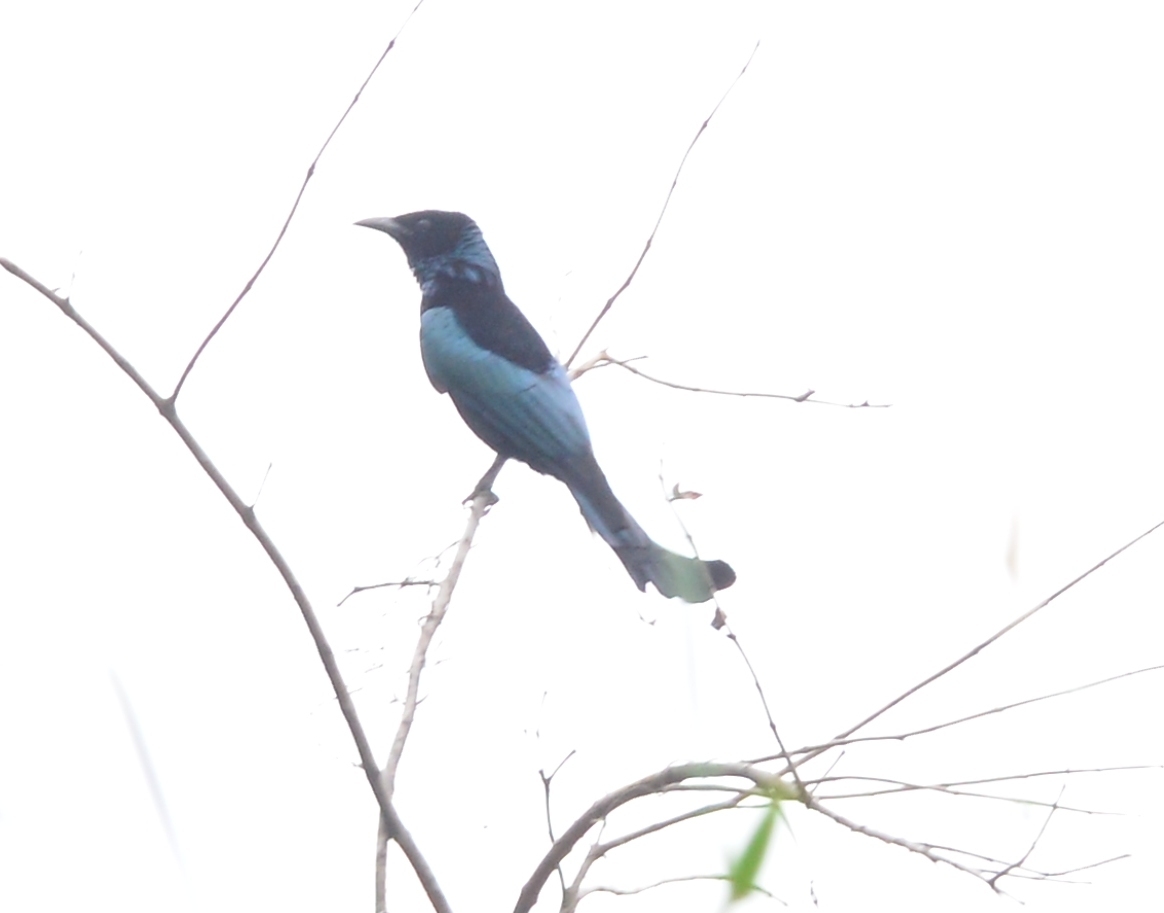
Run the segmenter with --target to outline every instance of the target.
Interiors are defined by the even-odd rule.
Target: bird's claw
[[[499,499],[493,491],[488,487],[483,486],[479,484],[470,495],[465,498],[462,503],[463,505],[470,504],[480,497],[484,496],[484,507],[488,508],[499,502]]]

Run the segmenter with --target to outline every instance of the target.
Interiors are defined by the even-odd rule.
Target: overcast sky
[[[643,371],[689,385],[891,405],[873,410],[675,392],[608,367],[577,382],[599,459],[622,501],[660,542],[688,548],[659,481],[705,495],[675,507],[703,555],[730,560],[740,579],[720,602],[756,669],[787,745],[823,742],[955,658],[1164,517],[1163,361],[1164,15],[1155,3],[541,3],[427,0],[323,157],[279,252],[183,387],[178,411],[283,548],[320,612],[381,755],[394,728],[425,593],[378,590],[336,605],[354,586],[441,573],[434,561],[463,531],[465,497],[492,457],[428,383],[417,355],[418,291],[397,246],[353,221],[429,208],[464,210],[480,223],[514,299],[564,359],[638,257],[690,139],[761,40],[754,60],[695,147],[644,267],[581,354],[640,357]],[[296,607],[259,549],[154,409],[98,348],[38,294],[0,274],[0,909],[370,911],[375,808]],[[0,146],[0,253],[58,289],[163,393],[268,251],[318,148],[411,7],[409,3],[80,4],[45,1],[7,11],[0,43],[4,141]],[[755,757],[776,751],[749,675],[709,611],[638,593],[559,483],[507,465],[434,649],[395,799],[456,909],[508,909],[547,844],[539,772],[574,752],[552,787],[559,832],[598,796],[676,760]],[[1164,533],[1146,539],[954,674],[903,704],[869,733],[891,734],[1164,662]],[[1039,771],[1164,763],[1161,674],[1153,673],[905,742],[849,749],[832,773],[936,782]],[[1120,812],[1124,817],[1055,813],[1030,863],[1049,871],[1135,854],[1084,876],[1092,885],[1010,884],[1031,911],[1160,909],[1162,782],[1158,771],[1048,777],[1005,785],[1005,795]],[[761,881],[794,910],[1013,910],[970,878],[792,809]],[[834,801],[846,816],[903,837],[1017,859],[1047,820],[1045,807],[933,795]],[[722,872],[756,821],[737,812],[640,845],[596,867],[591,883],[631,888],[673,875]],[[584,903],[594,910],[718,910],[724,886],[703,883]],[[148,749],[175,837],[171,848],[135,748],[119,687]],[[402,865],[393,872],[394,909],[426,909]],[[659,803],[610,820],[608,837],[665,812]],[[539,909],[558,909],[552,882]]]

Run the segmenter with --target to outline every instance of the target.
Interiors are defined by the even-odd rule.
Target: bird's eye
[[[428,230],[432,226],[430,220],[426,219],[420,219],[417,224],[418,229],[424,230]]]

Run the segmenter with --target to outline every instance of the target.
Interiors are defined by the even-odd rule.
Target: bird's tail
[[[609,544],[641,591],[649,581],[663,595],[669,598],[679,597],[690,603],[700,603],[709,600],[715,592],[731,586],[737,577],[728,563],[718,560],[706,561],[681,555],[663,548],[652,540],[617,499],[592,455],[585,462],[571,467],[570,471],[559,476],[571,491],[589,525]]]

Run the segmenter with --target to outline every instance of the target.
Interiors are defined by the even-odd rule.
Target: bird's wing
[[[476,344],[462,328],[452,308],[436,307],[422,313],[421,350],[426,371],[437,390],[449,393],[463,418],[473,431],[497,451],[529,463],[534,469],[560,477],[567,462],[590,453],[590,440],[583,413],[564,369],[555,361],[541,374],[516,364]]]

